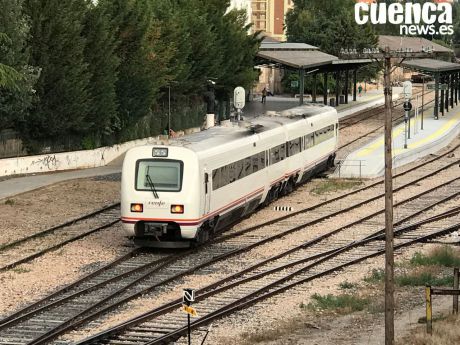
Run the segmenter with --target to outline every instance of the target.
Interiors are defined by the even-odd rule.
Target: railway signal
[[[199,316],[198,315],[197,312],[195,308],[191,307],[191,303],[195,301],[195,290],[190,288],[185,288],[184,290],[183,288],[182,310],[187,313],[188,325],[188,344],[191,345],[191,315],[195,317]]]

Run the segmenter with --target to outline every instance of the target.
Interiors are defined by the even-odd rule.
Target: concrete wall
[[[104,147],[92,150],[88,150],[41,155],[2,159],[0,161],[0,177],[22,174],[38,173],[77,169],[92,168],[104,166],[117,158],[131,148],[138,146],[149,144],[158,144],[167,142],[167,138],[161,136],[137,140],[132,141],[109,147]],[[192,128],[182,132],[178,132],[177,135],[182,135],[200,131],[200,128]]]

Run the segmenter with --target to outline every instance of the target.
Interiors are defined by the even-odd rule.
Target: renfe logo
[[[396,25],[400,25],[400,35],[421,35],[425,34],[434,35],[453,35],[452,4],[453,0],[435,0],[435,2],[425,2],[424,4],[409,2],[404,4],[397,2],[388,5],[387,3],[379,3],[375,0],[357,0],[355,7],[355,19],[357,24],[364,25],[370,21],[373,24],[383,24],[390,23]]]

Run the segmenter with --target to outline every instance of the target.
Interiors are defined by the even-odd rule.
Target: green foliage
[[[427,285],[434,286],[453,286],[453,276],[437,276],[431,272],[413,272],[415,273],[399,275],[395,277],[395,281],[398,286],[423,286]]]
[[[51,0],[47,1],[33,0],[25,0],[25,7],[30,18],[31,27],[30,32],[31,36],[28,42],[31,54],[31,64],[40,68],[41,72],[36,86],[37,94],[40,100],[34,106],[29,116],[22,124],[21,133],[27,136],[28,141],[44,138],[57,138],[68,135],[84,133],[89,127],[86,121],[89,108],[89,94],[88,90],[89,80],[88,67],[84,60],[85,40],[82,35],[83,24],[81,20],[85,16],[87,8],[84,0]]]
[[[339,287],[344,290],[349,290],[357,288],[357,284],[346,281],[339,283]]]
[[[358,186],[362,184],[362,182],[358,180],[331,179],[322,182],[314,188],[312,189],[312,193],[318,194],[322,194],[343,190],[350,189]]]
[[[312,297],[312,302],[308,304],[307,308],[313,310],[332,310],[342,312],[352,312],[364,310],[370,303],[368,299],[349,294],[342,294],[337,296],[330,294],[326,295],[314,294]]]
[[[449,267],[460,267],[460,257],[459,253],[454,251],[451,247],[447,246],[443,246],[437,248],[427,255],[417,252],[413,256],[410,261],[411,264],[417,266],[426,266],[435,265]]]
[[[16,202],[12,199],[8,199],[5,201],[5,205],[13,206],[15,203]]]
[[[26,116],[34,98],[33,87],[37,78],[37,70],[28,65],[29,53],[27,46],[27,40],[29,33],[29,26],[28,19],[23,12],[23,0],[0,0],[0,36],[0,129],[8,128],[12,128],[19,122],[23,120]]]
[[[111,133],[120,128],[118,113],[118,106],[116,92],[116,83],[118,79],[118,70],[120,59],[114,54],[118,44],[111,30],[112,26],[108,13],[107,2],[100,2],[98,6],[94,5],[92,1],[89,1],[84,25],[83,34],[86,39],[86,44],[84,53],[90,75],[89,86],[89,108],[86,120],[91,135],[100,138]],[[85,149],[89,145],[83,145]]]
[[[374,284],[383,282],[385,278],[385,271],[382,269],[373,269],[370,276],[364,278],[364,281],[368,283]]]
[[[286,18],[286,33],[288,41],[306,43],[318,47],[323,51],[336,56],[339,55],[341,48],[355,48],[359,50],[366,48],[377,46],[378,39],[371,24],[361,25],[356,24],[354,17],[354,0],[331,0],[327,1],[317,0],[294,0],[294,8],[287,13]],[[376,76],[379,68],[377,65],[370,68],[362,69],[359,75],[359,80],[367,80]]]

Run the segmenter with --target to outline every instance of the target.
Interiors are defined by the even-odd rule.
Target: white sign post
[[[234,90],[234,106],[237,110],[238,116],[237,120],[240,121],[241,110],[243,109],[245,105],[246,95],[245,89],[242,87],[236,87]]]

